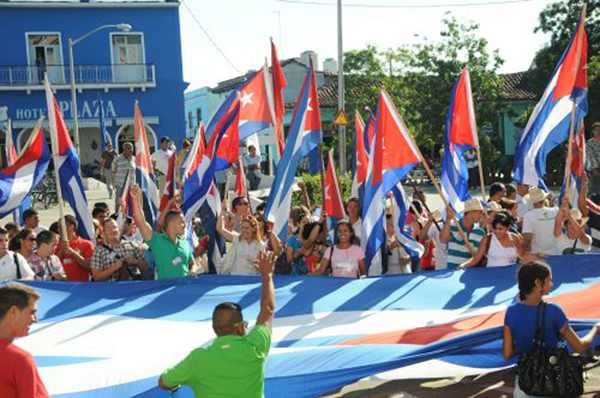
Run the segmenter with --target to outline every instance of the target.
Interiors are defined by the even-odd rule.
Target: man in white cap
[[[524,247],[526,251],[533,253],[547,256],[559,254],[557,248],[556,241],[553,233],[556,217],[559,209],[555,207],[546,207],[545,202],[549,194],[539,188],[535,187],[529,190],[529,203],[533,208],[523,216],[523,227]]]
[[[577,209],[573,209],[569,210],[569,198],[564,196],[562,205],[557,215],[554,228],[554,235],[556,238],[556,244],[559,254],[577,254],[590,252],[592,240],[591,236],[586,234],[583,227],[588,221],[588,217],[582,217],[581,211]]]
[[[471,258],[473,254],[470,251],[459,230],[457,225],[452,225],[452,221],[454,212],[451,208],[447,208],[447,218],[440,234],[440,241],[443,243],[448,243],[447,269],[455,269],[464,262]],[[464,213],[462,218],[459,222],[462,229],[475,252],[478,250],[481,240],[486,234],[484,230],[477,224],[481,221],[484,210],[480,200],[475,197],[466,201],[464,207]]]

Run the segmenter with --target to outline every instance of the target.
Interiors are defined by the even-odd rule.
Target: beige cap
[[[534,205],[546,199],[549,195],[549,193],[544,191],[539,188],[535,187],[530,189],[528,196],[528,202],[532,205]]]
[[[482,204],[481,203],[480,199],[475,198],[471,198],[465,202],[464,207],[463,213],[466,213],[472,211],[479,211],[477,210],[483,211],[484,209]]]
[[[570,210],[570,215],[576,222],[582,226],[586,224],[589,219],[589,217],[582,217],[582,214],[580,210],[574,208]]]
[[[490,208],[491,211],[494,212],[499,212],[503,210],[501,206],[496,202],[495,201],[491,201],[487,203]]]

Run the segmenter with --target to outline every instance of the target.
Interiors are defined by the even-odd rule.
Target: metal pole
[[[75,81],[74,66],[73,49],[73,40],[69,38],[69,59],[70,75],[71,97],[71,111],[73,123],[74,144],[76,152],[81,160],[80,153],[80,145],[78,125],[77,110],[76,94]]]
[[[343,110],[345,106],[344,89],[344,84],[343,51],[342,28],[342,4],[341,0],[337,0],[337,11],[338,33],[338,111]],[[346,127],[342,125],[338,126],[339,134],[339,161],[340,171],[342,175],[346,175]]]

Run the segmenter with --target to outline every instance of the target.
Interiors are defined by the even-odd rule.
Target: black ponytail
[[[531,293],[535,285],[536,280],[545,281],[550,274],[550,267],[546,263],[539,261],[531,261],[521,265],[518,271],[518,277],[519,297],[521,301],[525,300],[527,295]]]

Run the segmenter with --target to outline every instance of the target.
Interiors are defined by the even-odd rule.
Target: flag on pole
[[[466,65],[453,90],[447,117],[444,139],[444,152],[442,160],[441,185],[443,193],[454,210],[458,214],[463,211],[465,201],[471,198],[469,191],[469,178],[468,167],[465,155],[467,151],[475,149],[479,145],[468,66]]]
[[[520,138],[516,153],[514,167],[514,181],[536,187],[546,188],[543,180],[546,170],[546,158],[549,152],[568,138],[571,124],[571,114],[574,103],[575,107],[575,120],[576,126],[587,113],[587,39],[584,27],[584,17],[582,12],[582,17],[578,23],[576,31],[559,62],[541,99],[534,109]]]
[[[10,166],[14,164],[17,158],[17,154],[13,140],[12,129],[12,121],[8,119],[7,125],[5,145],[6,156],[7,160],[7,165]]]
[[[240,140],[244,140],[248,137],[270,127],[274,127],[275,113],[273,102],[273,94],[266,61],[260,71],[256,73],[245,82],[239,90],[240,96],[239,136]]]
[[[364,196],[364,184],[366,180],[368,168],[368,153],[367,149],[369,145],[365,144],[372,138],[373,126],[373,119],[371,115],[368,118],[366,126],[359,112],[356,112],[355,119],[355,157],[354,161],[355,167],[355,171],[352,185],[351,196],[359,199],[361,203]]]
[[[285,109],[283,95],[283,89],[287,86],[287,82],[283,73],[277,54],[277,50],[272,40],[271,41],[271,55],[272,67],[271,69],[274,105],[275,117],[275,129],[278,147],[278,152],[280,159],[283,153],[285,141],[283,127],[283,121],[285,114]]]
[[[135,180],[140,187],[142,192],[143,202],[143,209],[146,219],[150,225],[154,226],[158,220],[158,210],[160,206],[160,202],[156,180],[150,155],[145,125],[143,121],[142,115],[137,100],[134,106],[134,135],[136,155],[135,164],[136,162],[136,176]]]
[[[579,194],[581,187],[581,175],[585,172],[584,167],[586,159],[586,146],[583,121],[581,122],[577,133],[573,136],[572,149],[573,151],[570,164],[568,176],[565,177],[561,190],[559,198],[559,203],[562,203],[562,200],[565,194],[566,184],[566,178],[571,178],[569,186],[569,202],[571,207],[577,209],[579,201]]]
[[[247,194],[245,178],[244,167],[241,161],[238,161],[237,166],[237,173],[235,183],[234,190],[236,197],[246,197]]]
[[[375,123],[375,130],[373,135],[365,189],[365,199],[362,205],[363,238],[361,242],[365,252],[365,265],[368,271],[372,263],[381,263],[380,251],[385,241],[385,197],[421,160],[420,153],[416,147],[406,127],[387,92],[382,91],[379,100]]]
[[[106,126],[104,104],[101,96],[98,93],[99,115],[99,122],[101,138],[101,148],[102,152],[105,152],[107,143],[113,144],[109,134]]]
[[[78,234],[85,239],[90,240],[95,244],[96,240],[96,235],[94,226],[80,172],[80,160],[69,135],[64,119],[54,95],[47,77],[45,83],[46,98],[48,110],[48,116],[51,138],[52,136],[53,152],[57,155],[55,172],[58,174],[63,199],[67,201],[75,214],[78,224]]]
[[[396,239],[409,255],[414,259],[418,259],[425,253],[425,248],[417,241],[413,238],[406,228],[406,218],[410,204],[410,201],[404,190],[401,182],[398,182],[397,185],[392,188],[392,193],[394,198],[393,203],[393,211],[395,234]]]
[[[321,121],[314,69],[312,59],[301,90],[292,121],[290,131],[281,160],[277,168],[277,172],[271,190],[265,212],[265,218],[274,224],[273,232],[282,240],[287,239],[287,227],[291,203],[292,187],[297,168],[300,160],[317,147],[322,141]]]
[[[204,144],[199,141],[197,146],[192,148],[190,156],[193,156],[188,170],[186,173],[183,189],[183,201],[182,208],[186,222],[190,225],[196,213],[204,203],[211,187],[214,182],[214,175],[216,168],[217,152],[227,132],[238,135],[239,117],[240,104],[238,100],[235,105],[221,121],[215,130],[210,140],[208,147],[204,149]]]
[[[173,153],[169,159],[168,170],[165,180],[165,183],[160,201],[159,210],[159,214],[161,214],[167,209],[167,205],[170,200],[174,197],[176,189],[175,178],[175,173],[176,153]],[[180,175],[184,175],[183,173]]]
[[[333,233],[337,224],[341,219],[346,218],[346,214],[339,184],[337,172],[332,152],[329,152],[328,157],[327,171],[325,177],[325,191],[324,210],[327,215],[328,230]],[[335,236],[332,236],[332,242],[335,241]]]
[[[42,119],[41,116],[34,128],[27,142],[22,149],[20,156],[16,157],[13,163],[4,169],[0,170],[0,219],[14,211],[26,200],[30,197],[31,192],[35,189],[45,174],[50,160],[50,153],[41,129]]]

